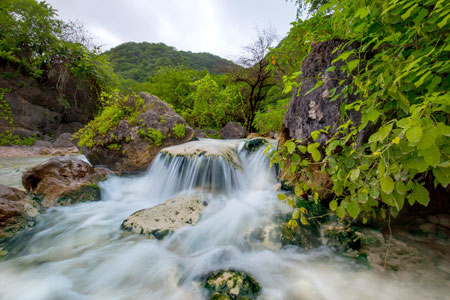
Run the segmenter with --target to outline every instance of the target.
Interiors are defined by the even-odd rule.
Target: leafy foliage
[[[79,147],[85,146],[90,148],[96,145],[104,145],[104,138],[118,125],[121,120],[127,119],[132,125],[138,122],[137,118],[145,109],[144,100],[135,94],[125,95],[121,95],[116,91],[115,93],[107,94],[106,93],[102,94],[101,100],[104,106],[102,112],[93,120],[75,134],[74,137],[79,140],[78,143]],[[110,146],[110,149],[118,150],[113,147],[115,146]]]
[[[257,112],[255,118],[254,125],[260,133],[264,134],[268,134],[271,132],[280,132],[281,128],[289,103],[290,98],[286,98],[281,100],[280,100],[274,105],[270,104],[266,106],[264,110]]]
[[[206,70],[214,74],[222,73],[225,67],[232,65],[232,62],[208,53],[193,53],[189,51],[177,51],[174,47],[168,46],[163,43],[153,43],[141,42],[143,43],[128,42],[113,48],[105,53],[112,65],[116,73],[126,79],[131,79],[140,82],[144,82],[150,77],[155,75],[162,68],[183,66],[189,69],[198,70]]]
[[[423,182],[431,178],[435,186],[440,185],[446,187],[450,182],[450,128],[449,124],[450,98],[450,3],[443,1],[414,0],[410,1],[332,1],[326,7],[320,8],[309,23],[316,23],[320,38],[328,34],[345,39],[357,47],[353,50],[344,52],[337,58],[346,62],[345,70],[353,75],[353,82],[343,89],[352,89],[360,99],[345,108],[360,110],[362,117],[361,124],[344,123],[337,134],[330,139],[324,148],[310,145],[306,147],[299,141],[287,141],[278,153],[274,154],[272,161],[281,163],[290,174],[310,173],[314,166],[320,166],[322,171],[331,177],[334,197],[329,206],[341,219],[348,215],[354,219],[361,217],[363,222],[378,216],[385,217],[389,212],[395,215],[404,207],[406,200],[411,205],[417,203],[427,206],[430,200],[429,193]],[[297,43],[296,30],[292,29],[290,37],[284,43],[285,49],[278,50],[274,55],[297,51],[290,48]],[[361,146],[356,142],[356,134],[365,129],[371,129],[374,133]],[[305,180],[298,180],[294,190],[300,196],[311,187]],[[328,8],[334,11],[330,17],[319,19]],[[293,26],[303,30],[305,22],[299,21]],[[324,31],[319,27],[326,27],[330,23],[334,31]],[[313,132],[312,140],[319,135]]]
[[[56,11],[44,1],[40,2],[33,0],[5,0],[0,2],[0,46],[0,60],[17,65],[24,71],[43,82],[47,81],[47,76],[51,69],[60,73],[60,82],[56,90],[63,89],[67,76],[67,72],[88,83],[90,90],[98,97],[102,91],[110,88],[116,82],[109,65],[96,48],[91,49],[80,43],[83,39],[76,35],[80,33],[78,25],[74,23],[64,23],[56,18]]]
[[[183,138],[185,136],[185,132],[186,132],[184,124],[178,124],[174,126],[172,130],[174,135],[179,138]]]

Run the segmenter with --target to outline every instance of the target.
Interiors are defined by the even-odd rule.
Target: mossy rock
[[[256,151],[257,150],[264,145],[268,144],[268,142],[266,139],[262,138],[255,138],[247,141],[246,140],[245,146],[244,146],[247,151],[252,152]]]
[[[67,194],[61,197],[57,200],[57,204],[63,206],[76,204],[81,202],[92,201],[99,201],[101,198],[101,194],[100,187],[96,184],[88,184],[90,185],[82,186],[79,190],[75,191],[71,191]]]
[[[202,277],[202,285],[208,292],[209,299],[220,300],[252,300],[257,298],[261,290],[260,286],[251,276],[244,272],[233,270],[221,270],[212,272]]]

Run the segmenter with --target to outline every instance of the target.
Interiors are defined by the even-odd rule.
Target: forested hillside
[[[132,79],[139,82],[144,82],[150,76],[155,75],[160,68],[172,66],[182,66],[196,70],[208,70],[210,73],[217,74],[223,73],[225,69],[233,64],[232,62],[215,55],[208,53],[195,53],[188,51],[179,51],[175,48],[161,43],[151,43],[145,42],[139,43],[133,42],[129,42],[120,45],[105,52],[116,73],[126,79]]]

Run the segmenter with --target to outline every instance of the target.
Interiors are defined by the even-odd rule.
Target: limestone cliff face
[[[356,101],[356,95],[350,95],[346,100],[343,96],[338,97],[335,101],[331,101],[332,97],[332,90],[336,88],[336,95],[340,93],[345,85],[351,82],[352,78],[348,76],[339,69],[345,64],[340,60],[332,64],[332,63],[342,52],[341,50],[333,51],[338,47],[342,45],[343,41],[335,39],[320,43],[312,49],[303,62],[301,68],[302,74],[300,78],[302,84],[300,90],[296,89],[293,90],[292,98],[282,126],[282,133],[281,137],[283,141],[291,138],[305,140],[311,137],[311,132],[323,129],[327,126],[330,126],[329,135],[321,134],[317,141],[324,145],[329,137],[333,135],[341,124],[341,113],[340,106],[345,100],[347,104]],[[360,121],[360,113],[355,111],[350,111],[349,116],[355,124]],[[319,74],[321,74],[323,85],[308,93],[316,85]],[[336,66],[333,71],[325,71],[332,66]],[[344,81],[344,84],[339,85],[339,81]],[[350,50],[350,46],[347,46],[346,50]],[[360,139],[364,137],[361,133]]]
[[[43,81],[39,81],[25,74],[13,66],[9,65],[0,60],[0,89],[7,90],[7,93],[3,97],[10,107],[12,112],[15,130],[14,133],[23,137],[28,137],[34,134],[38,136],[53,135],[56,137],[63,133],[67,132],[72,133],[79,129],[92,118],[97,108],[97,98],[93,92],[89,88],[88,83],[77,79],[65,70],[60,70],[54,69],[50,70]],[[4,119],[0,119],[0,130],[6,130],[9,126]]]

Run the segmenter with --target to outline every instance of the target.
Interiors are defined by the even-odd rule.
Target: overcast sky
[[[257,35],[256,28],[262,29],[273,28],[281,39],[289,30],[291,22],[295,21],[296,11],[294,3],[283,0],[45,0],[58,10],[59,18],[66,20],[77,20],[82,22],[95,40],[96,44],[103,45],[103,51],[128,41],[140,42],[144,41],[156,43],[161,42],[181,50],[187,50],[195,52],[209,52],[233,60],[237,58],[242,48],[252,42]]]

